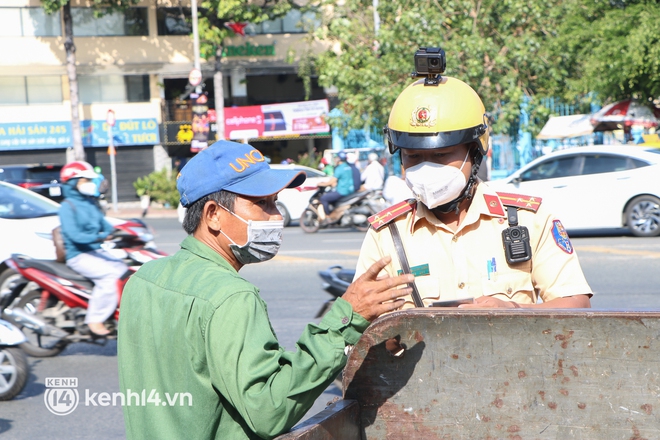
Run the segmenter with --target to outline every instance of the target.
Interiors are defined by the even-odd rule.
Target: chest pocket
[[[507,266],[506,270],[492,274],[490,280],[486,275],[482,279],[482,291],[484,296],[504,296],[500,299],[511,299],[517,295],[523,295],[528,296],[534,303],[536,299],[529,266],[529,261],[520,268],[513,269]]]

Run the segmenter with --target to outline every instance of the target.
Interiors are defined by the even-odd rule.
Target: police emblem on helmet
[[[424,106],[420,106],[413,110],[411,118],[411,126],[424,126],[428,127],[435,124],[435,119],[432,120],[432,112],[430,108]]]

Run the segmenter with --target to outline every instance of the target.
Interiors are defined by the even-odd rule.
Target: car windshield
[[[45,166],[41,167],[33,167],[26,170],[26,178],[31,181],[50,182],[59,180],[60,176],[60,167],[48,167]]]
[[[0,218],[11,219],[26,219],[42,217],[53,216],[58,214],[59,204],[33,192],[16,186],[3,183],[0,183]]]

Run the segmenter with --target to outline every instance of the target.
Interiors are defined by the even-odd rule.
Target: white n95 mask
[[[461,193],[467,184],[467,181],[462,171],[469,155],[468,151],[460,168],[448,165],[444,165],[431,162],[423,162],[405,170],[405,179],[407,184],[417,199],[430,209],[446,204],[459,197]]]

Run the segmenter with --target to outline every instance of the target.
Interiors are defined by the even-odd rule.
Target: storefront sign
[[[275,56],[275,45],[253,45],[248,42],[244,45],[240,46],[225,46],[222,55],[224,57],[233,57],[256,56]]]
[[[328,100],[319,100],[266,105],[260,106],[230,107],[224,108],[225,120],[225,131],[228,139],[250,139],[263,137],[290,136],[323,133],[331,131],[325,119],[329,109]]]
[[[73,146],[71,124],[68,120],[59,122],[29,123],[0,123],[0,150],[20,150],[66,148]],[[113,137],[115,146],[132,145],[154,145],[159,143],[159,131],[156,119],[134,119],[124,120],[118,119],[113,128]],[[107,121],[103,120],[85,120],[81,122],[82,139],[84,147],[97,147],[109,145]]]
[[[132,119],[124,120],[118,119],[115,124],[112,131],[114,144],[115,146],[130,145],[154,145],[159,143],[159,131],[156,119]],[[105,120],[81,121],[82,139],[84,147],[109,146],[107,122]]]
[[[0,150],[50,149],[51,148],[64,148],[72,146],[71,127],[71,122],[44,122],[42,123],[0,123]]]

